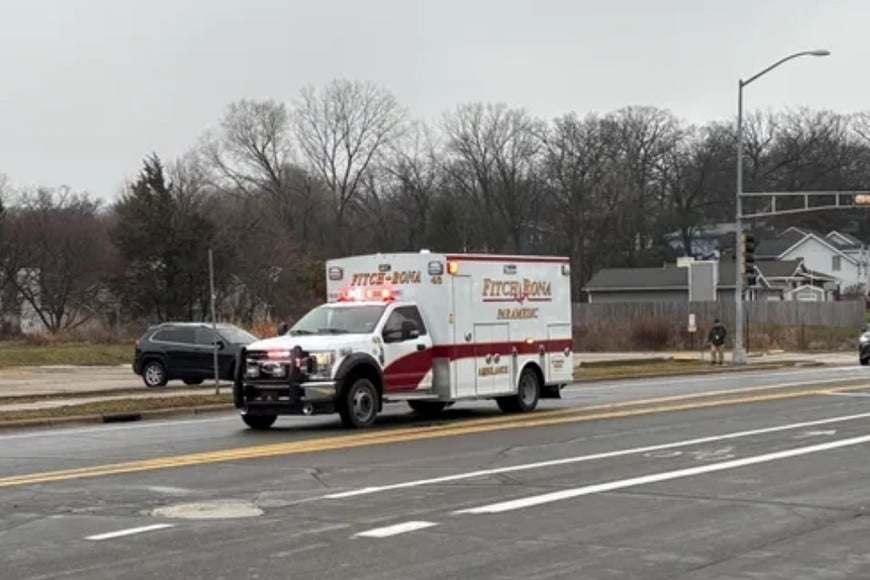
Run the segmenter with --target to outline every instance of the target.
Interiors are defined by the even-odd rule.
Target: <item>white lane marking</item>
[[[127,529],[89,536],[84,539],[94,541],[99,541],[117,538],[152,531],[174,527],[174,524],[156,524],[134,528]]]
[[[417,521],[411,521],[391,526],[373,529],[358,533],[354,537],[380,538],[384,538],[428,528],[439,525],[433,522]]]
[[[792,437],[797,440],[802,439],[818,437],[829,437],[834,435],[838,432],[833,429],[828,430],[812,430],[797,434]]]
[[[853,393],[841,392],[825,392],[826,395],[837,396],[842,396],[860,398],[865,398],[870,397],[870,393],[863,393],[857,392]]]
[[[469,472],[445,476],[363,488],[330,494],[317,498],[320,499],[341,499],[399,489],[409,488],[481,477],[497,474],[537,469],[610,458],[633,454],[644,453],[752,436],[853,420],[870,418],[870,413],[857,414],[758,429],[655,445],[545,461]]]
[[[654,483],[732,469],[790,458],[804,455],[862,444],[870,442],[870,435],[857,437],[750,457],[702,466],[652,474],[643,476],[575,488],[472,508],[455,511],[453,515],[466,514],[489,514],[506,512],[583,496]]]

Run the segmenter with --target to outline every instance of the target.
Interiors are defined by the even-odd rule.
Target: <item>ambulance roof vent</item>
[[[431,253],[429,249],[421,249],[419,253],[422,254],[429,254]]]

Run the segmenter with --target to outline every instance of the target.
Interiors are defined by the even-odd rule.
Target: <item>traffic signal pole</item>
[[[742,194],[743,184],[743,91],[744,83],[742,79],[738,81],[737,145],[736,188],[735,252],[735,328],[732,360],[733,364],[745,364],[747,359],[743,339],[744,326],[743,313],[743,277],[744,273],[743,254]]]

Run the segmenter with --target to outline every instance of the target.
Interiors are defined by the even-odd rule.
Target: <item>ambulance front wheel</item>
[[[497,399],[498,406],[503,412],[510,413],[525,413],[533,411],[536,407],[540,396],[541,386],[538,374],[532,368],[525,368],[520,377],[517,395],[508,397],[501,397]]]
[[[366,378],[357,378],[346,390],[339,404],[339,412],[343,425],[348,428],[362,428],[369,427],[374,424],[379,406],[378,392],[372,381]]]

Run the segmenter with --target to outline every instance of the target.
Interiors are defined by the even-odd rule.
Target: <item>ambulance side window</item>
[[[407,306],[398,308],[391,314],[384,326],[383,333],[384,340],[387,342],[400,342],[406,340],[410,340],[426,334],[426,329],[417,307]],[[410,336],[408,331],[412,328],[417,331],[416,336]]]

